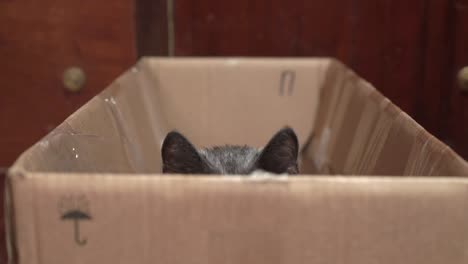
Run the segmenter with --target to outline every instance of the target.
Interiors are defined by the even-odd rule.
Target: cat
[[[161,151],[163,163],[163,173],[176,174],[200,174],[247,175],[254,174],[260,171],[275,174],[286,174],[291,175],[299,173],[298,164],[297,160],[299,151],[298,140],[294,130],[289,127],[285,127],[277,132],[270,140],[263,149],[260,149],[248,146],[242,146],[228,145],[197,149],[181,134],[176,131],[169,132],[163,142]]]

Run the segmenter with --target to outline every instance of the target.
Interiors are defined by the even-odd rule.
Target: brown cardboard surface
[[[11,263],[23,264],[38,263],[291,263],[466,263],[468,243],[467,180],[468,170],[468,164],[448,147],[433,137],[369,84],[339,62],[332,59],[210,58],[144,58],[19,158],[9,173],[6,203]],[[251,178],[227,177],[161,176],[160,149],[162,141],[168,131],[176,128],[200,147],[228,143],[261,146],[283,125],[294,127],[303,148],[301,170],[304,176],[260,180]]]
[[[342,64],[335,62],[330,65],[322,91],[317,116],[317,121],[314,127],[314,137],[311,145],[306,151],[318,171],[324,173],[354,175],[426,176],[464,176],[468,175],[467,163],[447,146],[431,135],[406,114],[382,95],[372,86]]]
[[[189,137],[196,145],[205,146],[220,144],[246,144],[261,146],[281,127],[289,125],[295,129],[302,146],[313,130],[318,105],[319,95],[327,68],[332,61],[327,59],[282,59],[279,64],[275,59],[144,59],[135,67],[119,78],[105,90],[68,119],[57,129],[24,154],[17,162],[15,166],[34,171],[71,171],[160,173],[160,145],[167,132],[175,128]],[[294,72],[293,82],[286,81],[282,87],[282,74],[289,71]]]
[[[466,263],[468,240],[468,213],[465,209],[468,199],[468,182],[464,179],[457,180],[441,179],[433,180],[409,178],[396,181],[386,178],[343,178],[315,177],[260,181],[223,178],[174,177],[91,175],[32,174],[27,177],[19,177],[11,180],[17,221],[16,242],[20,263],[261,263]],[[80,221],[81,239],[87,238],[87,245],[79,246],[73,240],[73,221],[61,221],[60,200],[81,195],[87,200],[87,212],[92,219]]]
[[[468,244],[468,211],[459,209],[466,207],[468,199],[467,180],[435,180],[413,179],[394,181],[387,178],[299,178],[262,181],[221,178],[132,176],[88,175],[33,174],[28,177],[16,178],[12,180],[13,198],[19,208],[15,207],[17,223],[17,247],[20,263],[265,263],[467,263],[466,248]],[[88,213],[92,218],[81,222],[81,237],[87,239],[86,246],[77,246],[73,239],[73,222],[61,220],[58,205],[63,198],[82,195],[88,202]]]

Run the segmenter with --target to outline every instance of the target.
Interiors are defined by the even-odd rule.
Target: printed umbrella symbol
[[[71,210],[62,215],[62,220],[72,220],[74,223],[74,232],[75,242],[80,245],[85,245],[87,242],[86,238],[82,239],[80,237],[79,221],[84,220],[90,220],[91,218],[89,215],[81,211],[77,210]]]

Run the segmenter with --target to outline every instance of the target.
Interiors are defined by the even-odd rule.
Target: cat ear
[[[202,159],[195,148],[184,136],[177,132],[173,131],[168,134],[165,139],[162,146],[163,173],[188,174],[201,174],[205,172],[205,168],[204,163]]]
[[[298,153],[298,140],[296,135],[294,131],[290,128],[286,127],[275,134],[271,140],[268,143],[261,153],[257,161],[257,167],[265,171],[280,174],[284,173],[289,174],[298,174],[298,167],[297,163]]]

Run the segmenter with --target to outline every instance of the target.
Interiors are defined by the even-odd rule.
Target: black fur
[[[263,150],[247,146],[236,146],[228,145],[209,148],[204,148],[197,150],[184,136],[179,133],[174,131],[169,133],[164,140],[162,148],[163,168],[163,173],[192,174],[231,174],[244,175],[249,174],[257,170],[261,170],[272,173],[279,174],[298,174],[298,167],[297,163],[298,153],[298,141],[295,132],[290,128],[286,127],[275,134]]]

